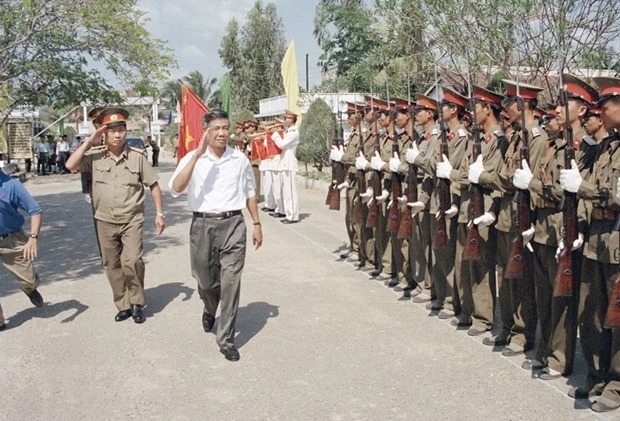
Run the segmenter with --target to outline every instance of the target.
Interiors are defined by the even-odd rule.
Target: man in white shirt
[[[298,117],[297,114],[286,110],[285,115],[284,126],[285,130],[283,139],[277,131],[273,133],[271,138],[274,142],[282,151],[279,160],[279,183],[281,194],[281,200],[285,217],[281,222],[285,224],[295,223],[299,221],[299,203],[297,191],[296,176],[298,169],[298,163],[296,157],[296,150],[300,140],[299,131],[295,125]]]
[[[205,130],[197,148],[183,157],[169,183],[171,194],[175,198],[188,189],[188,202],[193,214],[190,232],[190,255],[192,274],[197,281],[199,294],[205,306],[202,318],[204,331],[209,332],[213,328],[217,308],[220,303],[220,320],[216,337],[220,350],[228,361],[239,361],[240,355],[234,344],[235,322],[238,310],[241,276],[245,260],[246,246],[246,226],[240,210],[246,206],[253,221],[254,230],[251,237],[256,250],[262,245],[262,233],[257,207],[255,187],[251,164],[243,153],[227,145],[229,134],[229,119],[226,111],[212,110],[204,116],[203,123]]]
[[[58,167],[59,171],[63,174],[67,174],[68,172],[65,166],[66,161],[68,157],[69,147],[67,140],[67,135],[63,135],[61,139],[57,144]]]

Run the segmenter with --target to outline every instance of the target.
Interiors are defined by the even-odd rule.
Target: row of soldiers
[[[433,98],[418,93],[410,106],[367,97],[365,104],[348,104],[348,122],[353,131],[344,146],[334,146],[329,156],[335,165],[344,165],[346,180],[334,180],[333,189],[346,190],[346,226],[351,247],[340,257],[358,257],[360,268],[372,265],[371,275],[418,303],[426,303],[430,312],[477,337],[493,330],[496,305],[501,316],[499,333],[484,337],[483,344],[502,348],[505,356],[523,355],[535,345],[537,326],[540,322],[540,342],[534,358],[525,360],[522,366],[544,381],[572,374],[578,327],[588,372],[585,385],[569,390],[569,395],[578,399],[594,397],[593,411],[606,412],[620,407],[620,330],[607,328],[604,323],[620,262],[619,236],[615,226],[620,214],[618,185],[620,173],[620,78],[593,78],[599,89],[572,75],[564,73],[561,91],[565,100],[543,118],[545,130],[536,115],[541,88],[504,79],[505,96],[472,84],[468,98],[450,86],[441,87],[442,97]],[[575,239],[565,240],[569,227],[564,218],[567,200],[573,197],[578,205]],[[568,255],[570,263],[560,271],[569,277],[569,293],[558,294],[558,254]],[[463,121],[469,111],[473,117],[470,133]],[[567,167],[565,153],[571,159]]]

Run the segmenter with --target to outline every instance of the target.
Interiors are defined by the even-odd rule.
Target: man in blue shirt
[[[22,289],[36,307],[42,307],[44,303],[42,296],[37,290],[39,279],[34,269],[32,262],[37,256],[37,243],[42,219],[41,208],[35,200],[18,180],[10,177],[0,170],[0,260],[5,268],[16,277]],[[25,234],[22,228],[25,222],[24,216],[18,211],[20,208],[32,217],[29,237]],[[5,319],[0,305],[0,331],[6,329]]]

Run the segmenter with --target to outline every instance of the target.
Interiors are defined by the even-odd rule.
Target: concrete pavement
[[[153,206],[148,197],[145,243],[148,322],[138,326],[130,320],[116,324],[111,291],[101,267],[93,233],[90,207],[83,199],[78,175],[37,177],[25,184],[45,210],[37,266],[42,282],[40,290],[48,305],[35,309],[6,270],[0,271],[0,297],[10,328],[0,334],[0,419],[18,420],[201,419],[268,420],[364,420],[387,419],[420,420],[494,418],[512,420],[618,419],[620,413],[603,417],[587,409],[587,402],[576,402],[566,396],[566,378],[549,383],[534,379],[520,367],[523,357],[506,358],[435,317],[430,317],[422,305],[398,300],[398,296],[349,262],[337,261],[346,236],[342,212],[329,211],[324,204],[324,191],[301,190],[302,223],[285,226],[262,212],[265,245],[258,251],[248,249],[237,328],[241,361],[231,364],[220,354],[213,334],[204,334],[200,319],[202,308],[189,267],[188,237],[190,217],[185,200],[164,195],[167,227],[162,237],[155,234]],[[159,168],[164,191],[174,168],[172,162],[164,161]],[[584,377],[574,376],[568,382],[582,381]]]

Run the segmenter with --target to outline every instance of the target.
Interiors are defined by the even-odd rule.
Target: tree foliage
[[[334,135],[335,119],[328,104],[321,99],[317,99],[311,103],[299,129],[301,141],[297,149],[297,158],[306,163],[311,163],[320,172],[328,163],[330,146]]]
[[[284,25],[282,19],[278,16],[276,7],[272,2],[264,6],[262,1],[258,0],[249,11],[244,25],[240,26],[236,19],[232,19],[228,24],[218,52],[223,63],[230,71],[233,109],[247,108],[257,113],[259,105],[259,100],[268,97],[283,94],[283,86],[280,71],[280,65],[286,49],[286,41],[284,35]]]
[[[174,59],[164,41],[152,38],[145,28],[145,12],[138,9],[136,0],[4,0],[0,5],[0,83],[8,86],[8,104],[0,113],[0,123],[4,121],[15,107],[26,104],[31,105],[51,104],[57,107],[76,104],[85,101],[96,103],[118,102],[121,98],[103,73],[109,74],[128,87],[140,81],[159,81],[175,63]]]
[[[423,91],[434,83],[436,69],[444,79],[460,80],[462,85],[469,77],[473,83],[496,86],[500,76],[516,78],[518,69],[521,80],[546,85],[550,94],[555,93],[555,78],[561,62],[563,71],[576,72],[585,77],[593,74],[581,74],[585,69],[596,70],[603,69],[620,70],[619,53],[616,40],[620,34],[620,10],[613,0],[551,0],[543,2],[532,0],[376,0],[369,6],[367,2],[351,1],[322,0],[317,7],[314,35],[324,52],[319,65],[328,62],[342,67],[333,73],[339,76],[339,84],[351,90],[369,92],[371,84],[376,93],[384,97],[388,88],[392,96],[405,97],[408,90]],[[358,34],[362,34],[365,39],[379,40],[360,55],[355,43],[360,39]],[[362,19],[343,19],[340,13],[352,17],[360,15],[370,16],[371,24]],[[348,34],[348,39],[343,42],[341,33]]]

